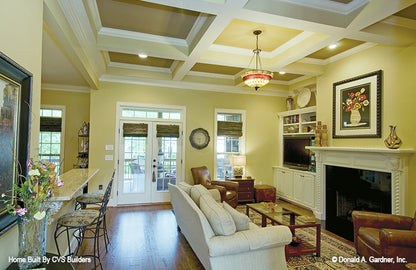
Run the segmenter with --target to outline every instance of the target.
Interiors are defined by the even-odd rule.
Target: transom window
[[[135,109],[126,108],[122,109],[122,116],[125,117],[137,118],[158,119],[163,119],[180,120],[181,118],[181,112],[177,111],[167,111],[151,110]]]
[[[227,175],[232,177],[232,168],[231,157],[234,155],[240,155],[244,154],[244,131],[243,126],[245,119],[245,111],[216,110],[216,115],[216,170],[216,179],[224,179]]]

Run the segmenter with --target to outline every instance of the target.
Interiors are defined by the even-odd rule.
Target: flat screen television
[[[283,164],[285,166],[303,170],[309,170],[310,166],[311,158],[310,150],[305,149],[306,146],[310,146],[312,141],[313,137],[284,137]]]

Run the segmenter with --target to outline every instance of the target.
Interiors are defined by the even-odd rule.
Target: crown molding
[[[41,90],[63,91],[70,92],[91,93],[89,92],[91,92],[89,87],[83,86],[68,85],[56,84],[42,83],[41,86]]]

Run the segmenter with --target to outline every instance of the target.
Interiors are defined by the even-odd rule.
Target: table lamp
[[[235,178],[242,178],[242,177],[244,173],[244,167],[246,164],[246,156],[242,155],[238,155],[240,156],[232,156],[233,174]]]

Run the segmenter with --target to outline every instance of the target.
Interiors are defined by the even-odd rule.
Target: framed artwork
[[[13,194],[13,183],[17,183],[20,175],[26,175],[26,163],[28,159],[29,117],[32,75],[6,56],[0,52],[0,148],[3,152],[0,156],[0,194],[5,193],[11,195]],[[4,203],[0,200],[0,235],[5,232],[16,224],[16,217],[8,214]]]
[[[381,105],[382,71],[380,70],[335,83],[333,85],[333,138],[381,138]]]

